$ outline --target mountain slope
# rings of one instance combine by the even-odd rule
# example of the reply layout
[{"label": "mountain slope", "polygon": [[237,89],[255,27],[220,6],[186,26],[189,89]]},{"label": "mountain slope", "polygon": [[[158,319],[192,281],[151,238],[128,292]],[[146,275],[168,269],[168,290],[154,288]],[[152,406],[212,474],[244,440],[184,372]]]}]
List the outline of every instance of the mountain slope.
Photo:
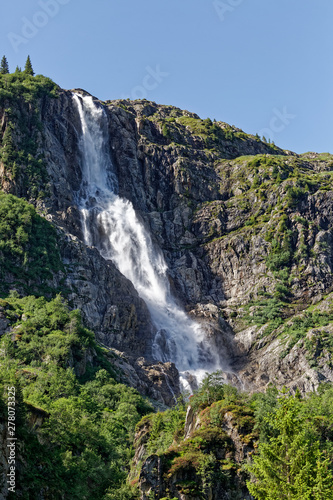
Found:
[{"label": "mountain slope", "polygon": [[[119,193],[131,201],[165,255],[174,292],[191,314],[203,323],[231,371],[240,371],[243,384],[250,388],[263,388],[270,382],[298,386],[302,391],[316,387],[320,379],[333,379],[330,369],[331,349],[327,324],[319,314],[309,314],[308,308],[318,303],[318,308],[330,312],[330,299],[325,297],[332,291],[332,174],[333,156],[315,154],[297,155],[277,148],[224,123],[201,120],[195,114],[146,101],[118,101],[103,102],[109,118],[111,152],[119,183]],[[77,269],[79,241],[82,237],[80,219],[74,196],[81,182],[79,141],[80,125],[70,92],[57,89],[48,90],[51,84],[47,80],[47,87],[32,98],[2,96],[1,124],[3,132],[1,174],[3,190],[27,197],[59,228],[74,236],[75,243],[62,257],[75,276],[62,278],[71,289],[71,303],[82,310],[86,322],[104,343],[134,356],[148,356],[153,330],[145,307],[128,287],[127,280],[120,276],[122,295],[112,293],[115,287],[106,283],[92,267],[100,259],[95,252],[93,260],[83,264],[87,259],[80,250],[82,272]],[[27,125],[36,138],[36,154],[29,153],[30,163],[16,152],[8,157],[8,136],[11,135],[12,150],[20,152]],[[29,183],[30,164],[39,161],[46,180],[40,184],[37,199]],[[311,329],[321,326],[311,344],[323,345],[320,356],[305,340]],[[16,156],[21,159],[14,172],[9,159]],[[117,275],[117,269],[109,262],[107,268]],[[99,302],[90,300],[95,295],[102,297]],[[102,274],[105,275],[105,264],[101,262]],[[32,179],[42,179],[40,173]],[[325,358],[324,364],[318,358]]]},{"label": "mountain slope", "polygon": [[[130,445],[136,422],[153,408],[122,381],[152,399],[155,409],[172,405],[179,394],[179,374],[173,363],[156,362],[151,353],[156,330],[146,306],[134,288],[111,261],[104,260],[96,248],[85,246],[76,195],[82,180],[80,141],[82,129],[71,91],[62,90],[47,78],[19,73],[0,76],[0,178],[2,190],[0,200],[1,344],[1,383],[15,383],[20,388],[19,398],[26,415],[22,415],[22,440],[28,442],[18,459],[21,465],[30,460],[26,454],[38,449],[38,462],[49,479],[56,468],[63,484],[49,483],[50,498],[89,498],[98,485],[98,499],[137,498],[131,487],[122,486],[131,456]],[[95,99],[108,115],[109,143],[120,195],[131,201],[140,219],[164,253],[171,288],[179,303],[199,322],[220,355],[225,379],[251,391],[268,389],[269,385],[288,386],[293,393],[313,391],[323,382],[333,381],[332,225],[333,211],[332,155],[310,153],[298,156],[224,123],[201,119],[193,113],[143,100],[134,101],[120,100],[101,102]],[[159,452],[169,479],[160,486],[180,495],[172,479],[195,481],[202,464],[219,474],[217,462],[206,463],[206,454],[229,454],[233,461],[236,443],[207,420],[208,430],[198,431],[186,445],[178,436],[172,458],[166,448],[142,450],[148,469],[159,461],[150,455]],[[248,494],[238,465],[231,464],[230,475],[238,484],[235,495]],[[250,421],[254,410],[241,404],[235,414]],[[61,436],[67,440],[63,448],[57,437],[64,414],[70,423]],[[77,479],[69,493],[63,493],[71,470]],[[325,422],[316,441],[329,437],[330,421]],[[44,499],[47,484],[38,476],[38,496]],[[194,448],[203,440],[206,447],[199,461]],[[225,410],[211,410],[222,426]],[[217,484],[221,491],[230,474],[225,471]],[[87,430],[93,434],[86,447],[81,440]],[[113,484],[109,474],[113,462],[118,476]],[[181,412],[174,430],[180,432],[184,416]],[[22,477],[29,478],[30,469],[22,465]],[[215,438],[220,440],[222,451],[211,446]],[[247,438],[251,430],[241,436],[255,444],[256,435]],[[5,419],[5,400],[1,401],[1,419]],[[182,462],[183,453],[191,453],[187,465]],[[143,466],[141,488],[144,495],[145,470]],[[7,435],[2,426],[1,447]],[[117,457],[112,455],[112,447],[118,445]],[[131,408],[120,396],[131,399]],[[127,417],[126,430],[119,424]],[[100,484],[97,477],[100,472],[104,477]],[[82,322],[74,309],[81,310]]]}]

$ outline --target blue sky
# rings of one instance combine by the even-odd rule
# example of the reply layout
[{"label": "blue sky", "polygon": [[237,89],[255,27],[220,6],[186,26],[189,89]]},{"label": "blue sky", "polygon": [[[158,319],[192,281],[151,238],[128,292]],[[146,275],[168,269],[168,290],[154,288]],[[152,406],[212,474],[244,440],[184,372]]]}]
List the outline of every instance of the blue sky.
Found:
[{"label": "blue sky", "polygon": [[333,152],[332,134],[333,128],[333,38],[331,25],[333,17],[333,0],[135,0],[134,0],[13,0],[0,3],[0,55],[5,54],[13,71],[17,65],[23,66],[28,53],[31,57],[35,72],[49,76],[64,88],[81,87],[103,100],[124,97],[136,98],[143,97],[164,104],[172,104],[196,113],[203,118],[209,117],[235,125],[250,133],[259,133],[274,140],[277,145],[300,153],[306,151]]}]

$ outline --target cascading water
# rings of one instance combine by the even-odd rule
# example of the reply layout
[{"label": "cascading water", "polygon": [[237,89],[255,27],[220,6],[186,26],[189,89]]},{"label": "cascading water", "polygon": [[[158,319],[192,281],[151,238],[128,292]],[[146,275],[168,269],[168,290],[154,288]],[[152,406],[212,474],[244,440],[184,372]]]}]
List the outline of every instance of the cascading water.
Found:
[{"label": "cascading water", "polygon": [[108,143],[108,130],[107,117],[103,108],[93,102],[92,97],[73,94],[79,112],[82,128],[81,146],[82,158],[82,184],[77,196],[78,205],[82,215],[83,231],[86,244],[96,246],[104,258],[112,260],[122,274],[132,282],[141,298],[145,301],[157,330],[152,350],[153,357],[161,362],[173,361],[180,372],[183,389],[191,389],[191,378],[200,381],[205,373],[219,368],[218,357],[212,351],[199,324],[189,318],[177,304],[170,291],[167,276],[167,267],[162,252],[153,245],[149,233],[138,219],[131,203],[117,195],[117,180],[113,170]]}]

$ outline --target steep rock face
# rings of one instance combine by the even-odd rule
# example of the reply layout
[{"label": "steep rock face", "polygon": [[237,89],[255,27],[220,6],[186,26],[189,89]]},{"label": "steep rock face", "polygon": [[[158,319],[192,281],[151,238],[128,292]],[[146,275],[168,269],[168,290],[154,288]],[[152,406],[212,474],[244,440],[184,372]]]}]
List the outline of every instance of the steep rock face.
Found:
[{"label": "steep rock face", "polygon": [[75,193],[80,187],[82,176],[80,166],[79,136],[82,131],[79,116],[73,102],[72,92],[66,91],[61,91],[58,98],[44,100],[41,104],[41,119],[43,123],[42,146],[45,156],[50,182],[50,195],[47,208],[56,218],[56,223],[67,229],[73,234],[81,236],[81,230],[80,217],[76,206]]},{"label": "steep rock face", "polygon": [[[316,390],[321,383],[333,381],[332,349],[331,342],[333,329],[331,312],[332,306],[332,294],[329,294],[325,299],[321,300],[293,317],[267,335],[265,331],[267,327],[252,326],[235,334],[235,340],[238,350],[238,354],[235,358],[234,365],[240,377],[245,383],[245,388],[249,390],[264,390],[271,384],[280,386],[286,385],[293,393],[298,389],[303,393]],[[313,317],[317,318],[317,323],[322,326],[313,327]]]},{"label": "steep rock face", "polygon": [[[143,394],[169,405],[179,396],[179,382],[177,369],[169,364],[152,365],[151,348],[155,330],[145,303],[140,299],[132,284],[117,269],[111,261],[106,261],[95,248],[90,248],[82,243],[82,228],[79,211],[76,205],[76,194],[81,184],[81,156],[79,140],[81,132],[81,124],[77,110],[73,103],[72,92],[59,90],[57,98],[44,97],[37,100],[34,107],[30,106],[18,99],[16,112],[13,116],[8,114],[5,108],[1,108],[0,112],[4,141],[7,127],[12,127],[18,136],[23,123],[30,121],[30,113],[38,113],[37,125],[32,128],[38,148],[36,155],[42,155],[48,176],[47,181],[43,187],[48,194],[45,198],[31,198],[31,192],[25,189],[25,172],[29,168],[24,164],[20,166],[22,173],[16,177],[2,162],[1,175],[2,188],[5,192],[27,197],[48,220],[58,228],[58,241],[57,245],[64,267],[43,283],[45,289],[63,292],[72,307],[80,309],[83,314],[85,324],[94,331],[99,341],[105,345],[126,352],[129,357],[130,369],[135,373],[134,377],[122,375],[122,379],[140,390]],[[25,288],[10,271],[6,271],[5,279],[9,286],[22,294],[26,293]],[[81,360],[80,366],[74,363],[74,368],[84,375],[87,360]],[[12,141],[18,149],[22,147],[21,142],[14,134]],[[5,331],[7,323],[5,318],[0,322],[1,330]],[[33,294],[40,283],[30,283]],[[144,357],[142,363],[136,361],[139,357]]]},{"label": "steep rock face", "polygon": [[[138,102],[116,101],[108,103],[108,111],[110,120],[110,139],[120,187],[120,194],[131,200],[146,222],[159,245],[165,252],[174,286],[182,299],[189,304],[223,301],[225,294],[221,277],[216,275],[210,261],[204,258],[205,250],[201,248],[201,244],[212,237],[231,230],[228,213],[223,201],[228,195],[221,183],[222,179],[215,167],[220,158],[234,158],[238,156],[268,153],[273,154],[286,154],[235,129],[230,138],[224,131],[225,124],[214,125],[220,135],[209,144],[210,135],[199,129],[200,135],[196,135],[196,122],[203,122],[195,115],[169,106],[158,106],[154,103]],[[172,132],[173,136],[163,135],[164,127],[175,124],[179,127]],[[187,126],[186,118],[190,120]],[[244,214],[244,220],[248,214]]]},{"label": "steep rock face", "polygon": [[[43,199],[32,200],[39,209],[48,214],[46,218],[56,226],[62,228],[58,231],[59,248],[66,270],[55,276],[51,286],[56,289],[60,282],[69,289],[68,297],[73,307],[77,307],[82,310],[87,323],[108,346],[111,342],[115,347],[137,351],[140,355],[147,354],[149,350],[147,346],[151,340],[152,328],[146,306],[138,296],[132,285],[115,267],[111,262],[107,262],[101,257],[96,249],[87,248],[76,235],[82,238],[81,222],[75,199],[75,193],[80,188],[81,178],[79,138],[81,131],[80,119],[72,98],[72,92],[59,90],[57,98],[41,97],[33,109],[18,100],[17,105],[20,114],[29,116],[29,113],[39,112],[39,118],[43,126],[38,135],[38,146],[47,167],[49,196]],[[19,179],[12,178],[7,171],[2,179],[2,187],[4,191],[20,195],[24,194]],[[0,116],[5,134],[8,121],[6,111],[2,108]]]},{"label": "steep rock face", "polygon": [[179,375],[178,371],[174,364],[169,362],[166,363],[147,361],[147,357],[139,357],[127,355],[112,348],[109,354],[110,360],[113,366],[119,369],[120,381],[128,384],[136,389],[142,394],[152,399],[152,403],[156,409],[160,410],[174,405],[180,396]]},{"label": "steep rock face", "polygon": [[[280,304],[280,316],[286,321],[308,306],[321,300],[323,294],[332,291],[332,209],[331,156],[312,154],[298,156],[263,143],[223,124],[215,125],[215,138],[211,131],[212,124],[206,124],[195,115],[175,108],[144,102],[115,101],[107,103],[110,120],[110,137],[122,193],[129,198],[140,212],[164,253],[169,266],[171,283],[177,295],[196,318],[206,322],[206,328],[232,362],[231,369],[241,370],[241,377],[247,388],[264,388],[269,383],[285,384],[303,391],[315,388],[320,380],[333,380],[330,368],[311,366],[308,349],[300,342],[290,346],[292,353],[285,355],[287,338],[274,340],[281,330],[274,332],[266,343],[265,354],[257,349],[256,338],[252,337],[251,354],[242,348],[243,336],[247,337],[247,326],[253,322],[248,308],[260,309],[266,297],[284,302]],[[230,342],[230,325],[238,334]],[[326,362],[333,354],[328,348]]]},{"label": "steep rock face", "polygon": [[[132,200],[136,208],[142,210],[167,212],[176,208],[186,192],[202,201],[211,201],[219,198],[217,181],[218,177],[213,167],[217,158],[234,158],[247,154],[285,154],[282,150],[272,147],[225,124],[207,124],[207,131],[197,115],[171,106],[160,106],[144,100],[131,102],[125,101],[106,101],[107,109],[110,119],[110,139],[117,168],[121,194]],[[213,126],[215,135],[211,138],[209,134]],[[224,130],[227,126],[229,130],[229,137]],[[118,155],[118,151],[122,151],[122,156]]]},{"label": "steep rock face", "polygon": [[[205,123],[195,115],[170,107],[141,102],[114,101],[107,104],[110,118],[110,139],[120,186],[120,193],[131,200],[148,224],[158,243],[163,249],[171,268],[170,273],[181,296],[189,303],[208,302],[212,299],[216,302],[233,299],[235,304],[249,299],[249,292],[267,270],[264,258],[268,253],[270,245],[265,239],[268,227],[252,229],[251,216],[263,215],[285,195],[289,184],[275,185],[272,191],[268,189],[274,178],[269,179],[270,171],[276,168],[292,171],[301,167],[311,175],[314,165],[291,154],[284,159],[285,152],[257,140],[240,132],[234,132],[233,139],[221,139],[207,149],[207,139],[211,136],[197,135],[193,122]],[[305,192],[299,205],[290,206],[292,212],[312,221],[314,228],[307,234],[308,246],[314,246],[318,227],[328,229],[331,224],[332,201],[330,192],[319,192],[320,185],[315,193]],[[176,122],[180,137],[166,138],[162,132],[164,126]],[[259,157],[256,165],[252,165],[250,155],[277,155],[276,165],[265,167],[266,156]],[[310,291],[312,297],[322,285],[323,274],[329,280],[330,269],[318,276],[315,290]],[[262,199],[263,182],[266,178],[266,200]],[[190,125],[181,125],[189,114]],[[321,162],[321,169],[326,171],[328,162]],[[299,284],[297,292],[300,297],[304,287]],[[303,235],[298,227],[298,239]],[[330,253],[326,263],[330,266]],[[219,124],[219,129],[223,131],[223,124]],[[324,287],[331,286],[330,280]]]},{"label": "steep rock face", "polygon": [[[331,175],[332,159],[330,155],[307,154],[298,156],[220,122],[199,119],[197,115],[169,106],[163,106],[144,101],[109,101],[102,103],[108,115],[111,153],[121,195],[131,200],[139,216],[163,251],[169,268],[170,285],[178,299],[190,313],[201,322],[224,358],[229,360],[229,371],[240,371],[245,387],[264,388],[269,381],[293,386],[293,376],[299,381],[298,386],[303,390],[317,385],[303,382],[317,368],[302,359],[308,357],[308,347],[290,338],[290,348],[294,357],[284,354],[288,340],[281,341],[276,318],[280,317],[285,322],[332,290],[333,263],[332,250],[333,201]],[[39,151],[43,154],[48,174],[48,195],[42,200],[31,200],[61,229],[79,240],[67,235],[70,244],[63,246],[62,255],[68,267],[67,281],[73,306],[81,308],[90,327],[96,330],[99,340],[131,357],[149,356],[153,330],[146,308],[126,279],[117,272],[112,263],[107,263],[92,249],[84,249],[76,196],[81,180],[79,139],[81,132],[80,120],[70,91],[58,90],[58,98],[43,97],[38,100],[38,107],[43,128],[36,135]],[[19,180],[7,173],[2,163],[2,184],[4,190],[26,196]],[[9,120],[3,109],[0,116],[3,133]],[[19,112],[28,116],[34,109],[18,105]],[[299,374],[290,368],[296,359],[299,364]],[[258,336],[268,336],[267,344],[262,340],[258,350]],[[324,378],[331,380],[331,370],[324,369]],[[271,359],[284,359],[279,368]],[[330,364],[331,346],[327,350],[327,359]],[[310,327],[301,331],[304,339]],[[277,379],[274,373],[277,369],[281,375]],[[270,299],[280,304],[267,304]]]},{"label": "steep rock face", "polygon": [[66,234],[62,242],[61,253],[66,269],[66,279],[65,283],[71,291],[68,298],[72,306],[83,311],[86,324],[96,332],[98,339],[106,345],[141,355],[149,355],[153,332],[153,328],[148,311],[143,301],[139,297],[132,284],[118,271],[114,265],[101,257],[97,249],[87,247],[75,237]]},{"label": "steep rock face", "polygon": [[[110,347],[110,362],[119,369],[119,376],[121,381],[128,383],[142,394],[159,402],[163,405],[171,406],[180,395],[179,388],[179,376],[178,371],[173,363],[153,363],[151,351],[155,329],[146,306],[142,299],[138,295],[131,282],[124,277],[111,262],[102,258],[97,249],[87,247],[77,237],[67,234],[62,236],[60,250],[66,270],[66,276],[64,284],[68,292],[68,299],[71,306],[82,311],[85,324],[95,332],[97,340],[105,346]],[[87,362],[94,362],[92,354],[92,359],[85,359],[72,364],[79,377],[85,374]]]},{"label": "steep rock face", "polygon": [[[252,412],[236,405],[223,406],[220,401],[200,412],[193,410],[190,405],[187,411],[183,435],[183,439],[176,439],[169,449],[161,453],[147,456],[147,448],[152,428],[149,419],[145,418],[138,425],[135,437],[135,456],[133,460],[133,470],[139,466],[140,472],[138,480],[142,500],[169,498],[176,498],[180,500],[196,500],[202,498],[213,500],[247,500],[252,498],[246,487],[244,473],[241,468],[241,464],[248,459],[254,450],[253,438],[256,434],[252,434],[254,422]],[[211,411],[214,416],[211,420]]]}]

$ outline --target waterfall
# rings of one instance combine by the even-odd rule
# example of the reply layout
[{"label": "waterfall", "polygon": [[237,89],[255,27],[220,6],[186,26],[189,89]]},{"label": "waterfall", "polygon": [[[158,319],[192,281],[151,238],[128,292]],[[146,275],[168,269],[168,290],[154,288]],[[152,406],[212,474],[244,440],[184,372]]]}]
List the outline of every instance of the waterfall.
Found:
[{"label": "waterfall", "polygon": [[139,295],[146,303],[157,331],[152,348],[152,355],[156,361],[173,361],[180,372],[183,389],[191,389],[193,380],[200,382],[206,371],[212,371],[219,367],[217,354],[213,353],[200,325],[191,319],[177,304],[170,291],[167,275],[167,266],[161,250],[154,245],[148,232],[137,216],[131,202],[117,195],[118,185],[111,159],[108,140],[108,125],[106,113],[102,107],[93,101],[93,97],[74,94],[74,100],[77,106],[82,126],[82,135],[80,141],[80,147],[82,155],[82,183],[77,196],[77,202],[81,213],[84,237],[86,244],[95,246],[104,258],[112,261],[123,275],[132,282]]}]

